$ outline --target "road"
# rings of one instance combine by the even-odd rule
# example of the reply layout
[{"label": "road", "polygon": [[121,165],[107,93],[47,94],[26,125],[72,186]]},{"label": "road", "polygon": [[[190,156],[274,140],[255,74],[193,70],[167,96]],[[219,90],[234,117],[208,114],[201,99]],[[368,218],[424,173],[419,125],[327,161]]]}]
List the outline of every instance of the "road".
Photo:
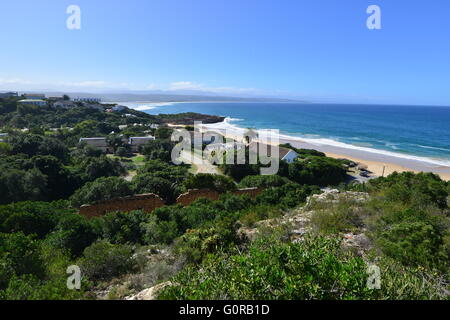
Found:
[{"label": "road", "polygon": [[217,174],[221,174],[221,173],[218,168],[218,167],[212,164],[208,161],[204,160],[198,155],[188,151],[182,151],[180,155],[180,160],[187,164],[191,164],[191,161],[194,160],[194,162],[195,174],[202,173]]}]

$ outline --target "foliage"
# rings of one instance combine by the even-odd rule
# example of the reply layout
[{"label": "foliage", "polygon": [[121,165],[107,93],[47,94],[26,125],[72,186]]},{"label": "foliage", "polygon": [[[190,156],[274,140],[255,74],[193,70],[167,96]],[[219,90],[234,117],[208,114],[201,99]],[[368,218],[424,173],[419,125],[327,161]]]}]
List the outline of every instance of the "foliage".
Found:
[{"label": "foliage", "polygon": [[79,262],[82,273],[92,280],[107,279],[131,271],[134,266],[134,262],[132,258],[132,248],[128,245],[112,244],[104,240],[99,240],[84,250],[83,255]]},{"label": "foliage", "polygon": [[86,183],[83,187],[79,189],[72,195],[70,199],[71,203],[74,207],[79,207],[84,204],[89,204],[100,200],[104,200],[127,196],[133,194],[130,184],[122,178],[116,177],[103,177],[91,182]]},{"label": "foliage", "polygon": [[233,180],[228,177],[222,175],[212,174],[201,173],[189,176],[183,183],[186,189],[209,189],[217,191],[220,193],[236,190],[236,186],[233,181]]}]

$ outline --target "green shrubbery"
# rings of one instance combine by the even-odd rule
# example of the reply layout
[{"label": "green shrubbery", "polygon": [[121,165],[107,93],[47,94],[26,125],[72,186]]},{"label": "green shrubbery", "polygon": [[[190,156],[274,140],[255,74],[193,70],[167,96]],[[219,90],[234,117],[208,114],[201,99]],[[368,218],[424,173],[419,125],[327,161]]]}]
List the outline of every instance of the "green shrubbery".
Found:
[{"label": "green shrubbery", "polygon": [[369,289],[367,285],[367,266],[361,258],[342,250],[337,240],[318,237],[306,239],[300,243],[292,244],[281,243],[269,238],[256,242],[244,254],[218,254],[210,256],[198,267],[192,266],[188,267],[173,279],[174,285],[163,290],[159,296],[160,299],[323,299],[421,299],[442,297],[442,293],[431,283],[424,280],[419,274],[395,265],[386,266],[382,264],[382,275],[381,290]]}]

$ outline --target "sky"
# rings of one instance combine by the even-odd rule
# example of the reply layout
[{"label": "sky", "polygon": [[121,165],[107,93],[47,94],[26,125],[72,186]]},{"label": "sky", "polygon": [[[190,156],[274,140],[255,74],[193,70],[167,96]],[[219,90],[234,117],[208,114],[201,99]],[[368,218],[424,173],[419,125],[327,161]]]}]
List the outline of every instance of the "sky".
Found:
[{"label": "sky", "polygon": [[[222,95],[279,97],[299,99],[315,102],[419,104],[426,105],[450,105],[450,0],[370,0],[126,0],[1,0],[0,7],[0,90],[48,90],[88,92],[162,90],[169,93],[186,92],[211,92]],[[369,5],[378,5],[381,10],[381,30],[368,30],[366,23],[369,16],[366,11]],[[65,12],[70,5],[78,5],[81,11],[81,30],[69,30],[65,24],[70,15]]]}]

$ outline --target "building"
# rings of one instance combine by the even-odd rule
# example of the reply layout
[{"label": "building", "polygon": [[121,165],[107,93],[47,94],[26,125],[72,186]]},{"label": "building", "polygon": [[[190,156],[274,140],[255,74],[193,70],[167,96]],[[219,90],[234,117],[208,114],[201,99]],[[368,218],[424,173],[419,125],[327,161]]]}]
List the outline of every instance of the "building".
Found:
[{"label": "building", "polygon": [[82,98],[78,97],[72,100],[75,102],[79,102],[96,103],[100,103],[101,101],[101,99],[100,98],[86,97]]},{"label": "building", "polygon": [[55,101],[57,102],[53,103],[53,107],[58,108],[67,108],[65,109],[71,108],[76,106],[76,104],[72,101],[65,100],[61,100],[59,101]]},{"label": "building", "polygon": [[128,107],[121,105],[115,105],[117,106],[113,106],[111,109],[115,112],[119,112],[123,111]]},{"label": "building", "polygon": [[139,151],[139,147],[143,146],[149,142],[150,141],[155,140],[155,137],[153,136],[148,136],[144,137],[130,137],[128,141],[129,146],[130,145],[132,153],[133,152],[137,152]]},{"label": "building", "polygon": [[[278,158],[281,160],[291,163],[299,156],[294,150],[287,148],[283,147],[279,147],[279,151]],[[255,142],[254,142],[250,144],[250,150],[255,149],[255,144],[258,151],[258,153],[262,145],[263,146],[264,146],[263,154],[262,155],[264,156],[273,157],[271,153],[271,146],[269,145],[265,145],[261,143]]]},{"label": "building", "polygon": [[0,98],[7,98],[14,97],[18,97],[18,93],[16,92],[7,92],[3,93],[0,93]]},{"label": "building", "polygon": [[29,93],[25,93],[27,94],[23,94],[24,98],[27,100],[42,100],[46,98],[45,94]]},{"label": "building", "polygon": [[112,150],[108,145],[105,137],[94,137],[92,138],[80,138],[79,143],[84,143],[88,145],[101,150],[104,152],[109,152]]},{"label": "building", "polygon": [[3,142],[6,137],[7,139],[8,134],[9,133],[0,133],[0,142]]},{"label": "building", "polygon": [[37,99],[22,99],[24,100],[19,100],[18,103],[26,105],[44,106],[48,105],[47,104],[47,102],[43,100]]}]

